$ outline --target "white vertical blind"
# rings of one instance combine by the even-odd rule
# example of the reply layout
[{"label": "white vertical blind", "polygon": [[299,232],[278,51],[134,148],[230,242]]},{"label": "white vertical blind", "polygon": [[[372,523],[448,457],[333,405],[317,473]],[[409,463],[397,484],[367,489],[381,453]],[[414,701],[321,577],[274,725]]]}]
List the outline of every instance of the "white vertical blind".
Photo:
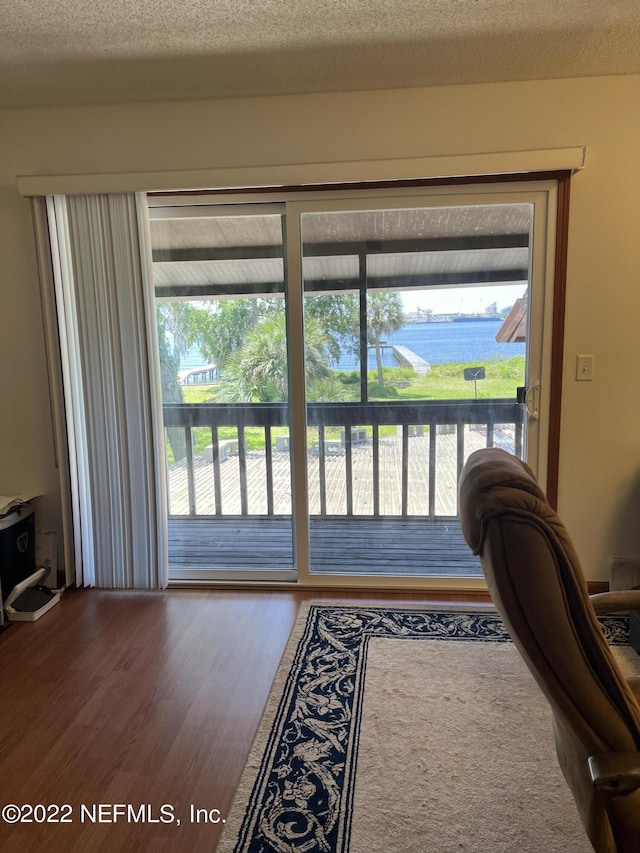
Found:
[{"label": "white vertical blind", "polygon": [[74,583],[76,562],[74,546],[72,500],[68,451],[65,407],[64,402],[62,365],[60,347],[60,338],[57,319],[54,280],[54,261],[49,231],[49,222],[46,198],[33,198],[31,203],[37,254],[49,381],[52,424],[54,438],[56,466],[59,472],[61,492],[61,515],[63,538],[63,562],[66,586]]},{"label": "white vertical blind", "polygon": [[164,497],[162,439],[157,413],[158,373],[150,282],[146,273],[148,255],[144,197],[131,194],[89,196],[58,196],[47,199],[67,416],[77,578],[78,584],[108,588],[159,588],[167,584],[166,536],[162,509]]}]

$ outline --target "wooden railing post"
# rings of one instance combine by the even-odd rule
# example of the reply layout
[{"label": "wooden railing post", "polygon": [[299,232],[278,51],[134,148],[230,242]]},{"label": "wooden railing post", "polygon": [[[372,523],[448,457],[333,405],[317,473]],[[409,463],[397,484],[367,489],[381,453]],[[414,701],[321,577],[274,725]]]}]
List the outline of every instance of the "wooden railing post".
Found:
[{"label": "wooden railing post", "polygon": [[265,454],[266,476],[267,502],[267,514],[270,516],[274,515],[274,495],[273,474],[272,435],[271,428],[268,424],[264,429],[265,435]]},{"label": "wooden railing post", "polygon": [[345,468],[346,504],[346,512],[347,516],[353,515],[353,481],[352,458],[352,439],[351,426],[345,424],[344,431]]},{"label": "wooden railing post", "polygon": [[428,476],[429,480],[428,491],[428,514],[431,519],[435,518],[436,492],[436,445],[437,429],[436,422],[432,421],[429,426],[429,461]]},{"label": "wooden railing post", "polygon": [[222,494],[219,449],[219,445],[218,426],[211,426],[212,440],[212,458],[213,464],[214,486],[215,511],[216,515],[222,515]]},{"label": "wooden railing post", "polygon": [[189,515],[196,515],[195,479],[194,474],[193,444],[192,441],[192,430],[188,426],[185,430],[185,442],[187,469],[188,495],[189,509]]},{"label": "wooden railing post", "polygon": [[[429,427],[428,458],[422,462],[427,480],[425,506],[418,509],[418,513],[432,519],[437,517],[438,450],[440,446],[439,424],[455,424],[455,470],[459,477],[465,460],[465,430],[469,425],[486,426],[486,446],[494,446],[499,435],[495,425],[512,424],[514,431],[512,450],[521,457],[523,442],[523,408],[514,400],[460,400],[456,401],[433,401],[310,403],[307,411],[309,427],[317,429],[318,438],[312,441],[312,453],[317,453],[318,465],[320,514],[324,516],[337,510],[330,503],[327,481],[327,453],[343,451],[347,516],[353,516],[358,509],[355,479],[362,455],[353,445],[364,437],[353,430],[372,430],[371,477],[373,493],[373,515],[379,517],[386,504],[381,491],[382,463],[380,427],[394,427],[400,434],[401,456],[399,476],[401,480],[400,513],[407,518],[412,505],[410,466],[410,439],[415,427]],[[223,476],[228,472],[222,468],[229,452],[238,454],[238,466],[228,464],[239,479],[239,508],[241,516],[249,516],[250,490],[257,487],[249,473],[250,456],[247,446],[247,429],[257,427],[263,429],[265,478],[259,477],[266,490],[266,514],[273,517],[277,509],[273,486],[278,474],[272,447],[273,426],[288,426],[288,406],[284,403],[270,404],[167,404],[164,408],[166,428],[182,428],[185,432],[186,489],[182,486],[183,503],[177,505],[175,494],[170,495],[169,508],[195,516],[201,503],[198,491],[203,476],[211,476],[195,458],[193,428],[210,427],[212,444],[205,455],[212,462],[215,515],[220,516],[231,509],[223,504]],[[343,430],[344,442],[327,441],[326,431],[328,427]],[[220,428],[235,428],[238,440],[220,441]],[[184,483],[182,464],[179,482]]]},{"label": "wooden railing post", "polygon": [[487,424],[486,435],[486,447],[490,448],[494,446],[494,428],[495,426],[492,420]]},{"label": "wooden railing post", "polygon": [[372,460],[373,470],[372,474],[373,484],[373,512],[374,516],[380,516],[380,465],[379,442],[379,427],[375,423],[372,428]]},{"label": "wooden railing post", "polygon": [[402,426],[402,454],[401,493],[401,513],[405,518],[408,514],[408,481],[409,459],[409,425],[405,423]]},{"label": "wooden railing post", "polygon": [[318,428],[318,442],[319,464],[319,478],[320,500],[320,514],[323,516],[327,514],[326,497],[326,476],[325,453],[325,437],[324,426],[320,425]]},{"label": "wooden railing post", "polygon": [[248,491],[247,480],[246,457],[245,430],[243,425],[239,425],[237,434],[238,438],[239,468],[240,487],[241,515],[248,515]]}]

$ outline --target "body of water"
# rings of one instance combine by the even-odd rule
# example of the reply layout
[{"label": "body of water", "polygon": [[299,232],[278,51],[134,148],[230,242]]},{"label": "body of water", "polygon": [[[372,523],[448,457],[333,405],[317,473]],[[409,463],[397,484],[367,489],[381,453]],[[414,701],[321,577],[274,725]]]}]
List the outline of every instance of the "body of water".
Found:
[{"label": "body of water", "polygon": [[[475,321],[438,323],[407,324],[386,339],[388,344],[403,345],[430,364],[463,363],[476,362],[480,365],[487,361],[509,358],[525,354],[525,344],[499,343],[494,339],[502,323],[501,319]],[[356,370],[359,366],[359,359],[345,353],[336,368],[340,370]],[[398,366],[391,350],[387,349],[383,353],[383,365],[389,367]],[[375,351],[370,348],[368,369],[376,369]]]},{"label": "body of water", "polygon": [[[495,336],[503,321],[499,320],[437,323],[406,324],[397,332],[387,338],[387,343],[404,346],[429,363],[434,364],[474,362],[480,365],[487,361],[502,359],[525,354],[525,344],[504,344],[496,342]],[[181,369],[191,369],[203,366],[206,362],[195,346],[185,356],[181,361]],[[358,370],[360,360],[351,355],[344,353],[336,368],[345,371]],[[383,365],[389,367],[398,366],[390,349],[385,349],[383,355]],[[368,369],[375,369],[375,351],[370,349]]]}]

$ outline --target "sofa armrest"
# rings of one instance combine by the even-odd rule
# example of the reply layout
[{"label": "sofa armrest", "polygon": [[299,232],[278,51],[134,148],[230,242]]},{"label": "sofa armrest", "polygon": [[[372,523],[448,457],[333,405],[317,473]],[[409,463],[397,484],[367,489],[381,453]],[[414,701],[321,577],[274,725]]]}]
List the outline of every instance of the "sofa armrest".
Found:
[{"label": "sofa armrest", "polygon": [[602,615],[615,612],[635,610],[640,610],[640,590],[624,590],[600,593],[594,594],[589,597],[592,605],[597,615]]},{"label": "sofa armrest", "polygon": [[610,752],[592,756],[588,758],[589,771],[593,785],[599,790],[613,795],[628,794],[640,788],[640,752]]}]

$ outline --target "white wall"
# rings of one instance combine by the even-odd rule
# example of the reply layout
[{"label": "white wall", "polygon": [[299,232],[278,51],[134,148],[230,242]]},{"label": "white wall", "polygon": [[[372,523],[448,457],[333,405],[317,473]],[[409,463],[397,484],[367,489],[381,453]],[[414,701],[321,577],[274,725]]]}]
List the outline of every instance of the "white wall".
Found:
[{"label": "white wall", "polygon": [[[640,76],[199,102],[0,111],[0,381],[0,493],[39,489],[47,495],[40,508],[40,520],[46,527],[60,524],[35,258],[29,207],[16,191],[17,175],[155,171],[413,157],[587,145],[587,167],[573,179],[569,244],[564,397],[562,419],[559,509],[571,532],[590,579],[605,579],[609,554],[640,555],[640,401],[638,397],[640,286]],[[595,377],[592,383],[574,382],[576,353],[595,355]]]}]

